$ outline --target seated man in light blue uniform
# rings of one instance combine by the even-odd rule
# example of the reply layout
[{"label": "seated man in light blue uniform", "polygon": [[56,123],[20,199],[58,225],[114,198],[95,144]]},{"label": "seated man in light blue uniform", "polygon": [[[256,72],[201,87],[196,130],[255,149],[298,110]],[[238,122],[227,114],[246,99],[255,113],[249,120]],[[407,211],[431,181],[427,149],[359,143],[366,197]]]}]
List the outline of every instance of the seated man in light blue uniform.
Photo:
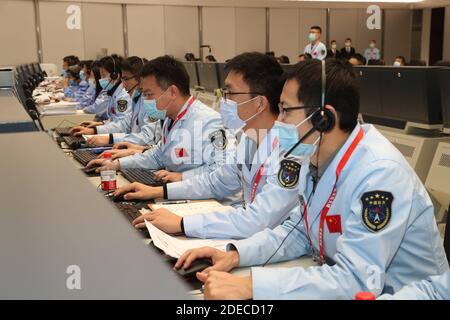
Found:
[{"label": "seated man in light blue uniform", "polygon": [[[150,221],[157,227],[165,232],[176,233],[184,232],[186,236],[205,238],[246,238],[268,227],[273,228],[283,222],[290,214],[290,210],[296,207],[298,199],[297,183],[298,179],[288,186],[279,185],[277,177],[279,164],[279,146],[277,134],[272,128],[279,112],[278,106],[282,85],[282,69],[274,58],[261,53],[244,53],[230,60],[226,67],[228,74],[225,83],[227,89],[225,96],[222,100],[220,112],[225,126],[238,132],[238,144],[237,151],[231,162],[224,165],[212,172],[198,175],[191,179],[168,184],[164,187],[154,187],[138,185],[133,192],[125,195],[126,199],[146,199],[163,197],[167,199],[205,199],[214,198],[222,200],[237,193],[241,200],[238,207],[224,212],[210,212],[203,214],[181,217],[165,209],[154,210],[151,214],[146,214],[134,221],[135,228],[145,228],[144,219]],[[134,187],[126,186],[118,190],[117,194],[125,193]],[[279,203],[276,212],[270,203]],[[232,94],[238,92],[243,94]]]},{"label": "seated man in light blue uniform", "polygon": [[224,163],[229,150],[234,150],[234,140],[227,144],[224,136],[223,143],[216,142],[213,137],[224,130],[219,114],[199,101],[189,94],[189,77],[185,68],[182,63],[168,56],[164,56],[152,60],[145,65],[141,74],[142,93],[145,98],[145,102],[155,111],[163,112],[165,116],[162,132],[162,138],[158,145],[142,153],[112,161],[100,159],[91,162],[90,166],[101,165],[96,171],[125,169],[132,168],[143,168],[153,170],[164,169],[165,174],[170,176],[170,181],[179,181],[204,172],[211,172]]},{"label": "seated man in light blue uniform", "polygon": [[[227,252],[208,247],[187,251],[174,266],[186,268],[197,258],[210,258],[214,266],[196,275],[200,280],[205,282],[205,299],[354,299],[356,292],[369,291],[378,296],[383,293],[393,293],[410,283],[425,278],[429,275],[440,275],[449,269],[441,239],[436,223],[432,203],[423,184],[399,151],[371,125],[359,125],[357,121],[359,106],[359,91],[355,72],[347,61],[330,59],[325,62],[310,60],[299,63],[287,77],[281,97],[282,110],[279,119],[285,123],[286,131],[280,132],[280,142],[285,135],[300,143],[311,153],[303,162],[299,175],[299,209],[286,222],[272,230],[266,229],[245,240],[240,240],[227,246]],[[225,272],[239,266],[252,266],[291,260],[302,256],[311,256],[319,265],[311,267],[275,268],[253,267],[249,277],[238,277]],[[282,182],[290,181],[292,169],[281,164],[279,177]],[[291,143],[280,145],[288,150]],[[312,144],[319,138],[317,148]]]},{"label": "seated man in light blue uniform", "polygon": [[[124,118],[104,124],[92,127],[77,127],[77,134],[93,135],[100,134],[87,140],[88,145],[93,146],[102,146],[124,141],[135,144],[144,145],[155,144],[160,141],[161,131],[159,119],[149,118],[146,111],[142,107],[143,99],[139,87],[139,75],[145,62],[142,58],[134,56],[126,59],[121,65],[121,69],[122,75],[121,79],[125,89],[132,97],[132,112],[128,113]],[[109,134],[109,136],[104,136],[104,134]]]}]

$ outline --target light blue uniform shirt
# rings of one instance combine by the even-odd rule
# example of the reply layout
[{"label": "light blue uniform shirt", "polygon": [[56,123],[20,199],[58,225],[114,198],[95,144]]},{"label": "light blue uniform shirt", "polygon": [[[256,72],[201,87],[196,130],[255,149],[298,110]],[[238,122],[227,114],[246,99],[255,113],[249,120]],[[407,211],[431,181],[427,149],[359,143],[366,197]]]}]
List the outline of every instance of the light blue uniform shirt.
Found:
[{"label": "light blue uniform shirt", "polygon": [[427,280],[423,280],[419,282],[415,282],[403,288],[399,291],[392,295],[383,295],[378,299],[383,300],[389,300],[393,299],[398,300],[450,300],[450,270],[439,276],[430,276]]},{"label": "light blue uniform shirt", "polygon": [[95,100],[93,104],[90,105],[83,109],[85,113],[96,114],[99,118],[103,117],[105,118],[107,108],[110,100],[111,100],[111,96],[107,95],[107,90],[103,89],[102,90],[99,94]]},{"label": "light blue uniform shirt", "polygon": [[122,83],[121,83],[112,94],[111,98],[108,103],[106,110],[106,119],[112,121],[116,121],[125,117],[127,114],[132,113],[132,103],[131,98],[127,92],[124,88]]},{"label": "light blue uniform shirt", "polygon": [[72,98],[76,101],[78,101],[76,99],[84,94],[87,90],[89,86],[89,85],[86,81],[82,81],[77,85],[73,86],[69,86],[64,89],[64,93],[65,97]]},{"label": "light blue uniform shirt", "polygon": [[[315,252],[319,252],[319,241],[318,237],[320,214],[332,191],[338,164],[362,126],[365,133],[342,172],[337,184],[337,193],[327,216],[340,216],[342,233],[330,231],[328,221],[324,225],[324,249],[327,265],[307,268],[252,268],[253,295],[254,299],[353,299],[357,292],[370,291],[378,296],[382,293],[393,293],[408,284],[425,278],[430,275],[440,275],[449,268],[434,216],[433,205],[422,183],[398,150],[371,125],[358,126],[331,162],[318,183],[313,197],[307,200],[312,193],[313,184],[307,159],[300,170],[299,195],[308,205],[308,217],[312,245]],[[240,266],[263,265],[280,245],[289,232],[297,225],[270,262],[285,261],[312,254],[303,218],[303,207],[301,204],[291,218],[273,230],[267,229],[247,239],[234,243],[240,255]],[[370,193],[374,198],[381,192],[390,193],[393,198],[388,215],[371,215],[379,212],[374,208],[370,209],[364,204]],[[381,230],[373,231],[370,224],[374,222],[377,217]],[[369,211],[369,220],[364,218]]]},{"label": "light blue uniform shirt", "polygon": [[140,145],[157,144],[161,137],[161,125],[159,120],[149,119],[142,107],[144,97],[140,95],[132,100],[132,112],[127,113],[124,117],[116,121],[112,121],[104,125],[96,126],[97,134],[113,134],[113,142],[115,143],[124,141]]},{"label": "light blue uniform shirt", "polygon": [[94,100],[96,91],[95,86],[90,85],[87,81],[83,81],[80,83],[80,87],[83,83],[83,86],[86,86],[86,89],[82,91],[81,90],[76,93],[73,100],[79,102],[81,107],[89,106],[90,105],[94,103]]},{"label": "light blue uniform shirt", "polygon": [[187,107],[188,109],[182,118],[174,124],[170,131],[168,129],[172,120],[166,117],[162,128],[166,128],[166,132],[162,132],[163,137],[157,145],[157,146],[143,153],[119,159],[121,169],[136,168],[144,168],[153,170],[164,169],[174,172],[183,172],[183,180],[205,172],[210,172],[214,170],[225,163],[228,152],[232,152],[234,148],[234,141],[229,141],[225,149],[218,143],[218,139],[213,141],[211,135],[224,129],[220,116],[217,112],[208,107],[198,100],[195,100],[189,108],[188,103],[195,97],[190,97],[179,112],[181,115]]},{"label": "light blue uniform shirt", "polygon": [[[183,219],[185,234],[190,237],[209,238],[246,238],[266,228],[273,228],[280,224],[290,215],[290,211],[297,206],[298,192],[295,188],[286,189],[278,183],[278,174],[280,150],[278,146],[278,138],[275,132],[270,130],[255,153],[249,152],[249,143],[257,144],[243,133],[236,151],[233,155],[232,161],[212,172],[196,176],[193,179],[167,184],[167,195],[169,199],[205,199],[212,198],[223,199],[238,192],[238,197],[242,200],[242,189],[246,207],[241,206],[226,211],[186,216]],[[263,169],[260,181],[256,186],[255,180],[262,165]],[[255,186],[254,198],[252,202],[252,191]],[[273,208],[273,204],[277,204],[277,208]]]}]

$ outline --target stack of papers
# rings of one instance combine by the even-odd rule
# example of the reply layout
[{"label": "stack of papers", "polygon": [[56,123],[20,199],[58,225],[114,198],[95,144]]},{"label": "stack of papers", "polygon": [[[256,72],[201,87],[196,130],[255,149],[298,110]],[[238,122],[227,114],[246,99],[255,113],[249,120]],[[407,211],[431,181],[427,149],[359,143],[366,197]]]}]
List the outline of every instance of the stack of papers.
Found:
[{"label": "stack of papers", "polygon": [[233,208],[230,206],[225,206],[214,200],[210,200],[206,201],[196,201],[187,203],[179,204],[156,204],[152,205],[152,209],[155,210],[160,208],[164,208],[178,215],[183,217],[189,215],[206,213],[211,212],[224,212]]},{"label": "stack of papers", "polygon": [[[148,230],[155,246],[161,250],[166,254],[174,258],[179,258],[185,251],[206,246],[213,247],[224,251],[226,245],[234,242],[234,240],[226,239],[214,240],[216,239],[199,239],[187,238],[184,236],[172,236],[162,231],[154,226],[149,222],[145,221]],[[207,201],[196,201],[180,204],[155,204],[151,206],[153,210],[164,208],[182,217],[190,215],[221,211],[226,211],[233,208],[229,206],[225,206],[214,200],[209,200]]]},{"label": "stack of papers", "polygon": [[147,221],[145,221],[148,230],[152,239],[153,244],[158,248],[168,255],[174,258],[179,258],[185,251],[206,246],[213,247],[220,250],[225,250],[225,246],[230,243],[234,243],[234,240],[223,240],[201,239],[188,239],[185,237],[177,237],[171,236],[157,228]]},{"label": "stack of papers", "polygon": [[77,111],[77,107],[79,104],[79,102],[75,102],[59,101],[61,102],[47,104],[45,105],[38,105],[37,108],[40,114],[43,115],[49,115],[68,114],[75,114]]}]

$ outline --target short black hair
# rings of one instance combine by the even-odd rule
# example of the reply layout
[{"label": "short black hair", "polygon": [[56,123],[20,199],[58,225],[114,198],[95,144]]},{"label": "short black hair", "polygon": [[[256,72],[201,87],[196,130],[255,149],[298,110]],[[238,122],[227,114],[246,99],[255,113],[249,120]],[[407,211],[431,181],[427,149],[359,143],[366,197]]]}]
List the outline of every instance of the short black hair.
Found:
[{"label": "short black hair", "polygon": [[78,65],[82,68],[86,67],[87,70],[87,74],[90,74],[91,72],[91,66],[93,62],[92,60],[84,60],[80,61]]},{"label": "short black hair", "polygon": [[259,93],[267,98],[269,102],[272,114],[277,115],[279,114],[279,110],[278,105],[282,89],[283,81],[282,77],[283,73],[283,70],[275,58],[271,56],[257,52],[247,52],[236,56],[225,64],[225,73],[233,72],[241,74],[245,82],[249,85],[250,91]]},{"label": "short black hair", "polygon": [[81,70],[81,67],[78,65],[72,65],[74,66],[70,66],[67,70],[67,73],[71,75],[74,78],[78,80],[80,79],[80,75],[79,74]]},{"label": "short black hair", "polygon": [[364,65],[366,64],[366,60],[363,55],[359,53],[355,53],[350,56],[350,59],[353,58],[359,61],[360,63],[360,64]]},{"label": "short black hair", "polygon": [[289,57],[288,57],[285,55],[281,55],[281,56],[277,58],[277,61],[281,64],[290,64],[290,60]]},{"label": "short black hair", "polygon": [[312,26],[311,25],[310,29],[318,30],[321,34],[322,32],[322,30],[320,26],[316,25]]},{"label": "short black hair", "polygon": [[351,38],[346,38],[345,41],[349,41],[347,40],[352,41]]},{"label": "short black hair", "polygon": [[402,60],[403,64],[406,64],[406,58],[403,56],[397,56],[395,59],[395,60],[398,59]]},{"label": "short black hair", "polygon": [[129,72],[135,76],[135,77],[139,77],[144,64],[148,62],[146,59],[138,57],[139,56],[131,56],[124,60],[121,64],[121,68],[122,72],[124,71]]},{"label": "short black hair", "polygon": [[159,87],[165,90],[171,85],[175,85],[182,94],[186,96],[190,95],[190,79],[188,74],[185,68],[183,63],[171,56],[166,55],[164,56],[158,57],[146,63],[142,69],[140,76],[143,78],[150,76],[154,76],[155,77]]},{"label": "short black hair", "polygon": [[111,54],[113,55],[102,57],[99,61],[100,67],[106,70],[111,74],[116,74],[121,76],[121,65],[124,59],[120,56],[115,54]]},{"label": "short black hair", "polygon": [[336,40],[331,40],[330,43],[336,43]]},{"label": "short black hair", "polygon": [[69,65],[67,66],[73,66],[79,64],[80,61],[78,57],[74,55],[68,55],[63,58],[63,62],[65,62]]},{"label": "short black hair", "polygon": [[[328,59],[326,62],[326,78],[325,103],[334,107],[340,118],[339,126],[342,131],[351,132],[357,124],[357,120],[359,111],[359,85],[356,74],[352,66],[348,61],[341,59]],[[311,59],[298,63],[293,70],[288,73],[286,77],[289,81],[295,79],[300,85],[297,96],[298,100],[306,106],[321,106],[322,78],[322,68],[321,61],[315,59]],[[317,110],[313,108],[306,112],[308,116]]]}]

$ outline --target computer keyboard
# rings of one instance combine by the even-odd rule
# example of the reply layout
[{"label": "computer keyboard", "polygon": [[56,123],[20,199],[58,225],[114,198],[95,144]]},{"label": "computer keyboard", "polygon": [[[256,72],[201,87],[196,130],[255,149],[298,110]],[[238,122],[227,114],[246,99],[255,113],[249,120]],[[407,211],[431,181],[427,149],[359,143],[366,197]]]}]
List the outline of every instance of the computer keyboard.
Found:
[{"label": "computer keyboard", "polygon": [[81,144],[83,144],[85,143],[85,139],[81,136],[65,136],[64,138],[63,136],[63,141],[67,144],[69,148],[74,150],[77,149],[81,148]]},{"label": "computer keyboard", "polygon": [[[114,204],[119,211],[131,222],[133,221],[141,215],[140,210],[144,208],[148,208],[147,204],[148,203],[144,202],[122,201],[124,202],[114,202]],[[150,234],[146,228],[142,229],[138,229],[148,238],[150,238]]]},{"label": "computer keyboard", "polygon": [[70,134],[69,132],[72,127],[60,127],[55,129],[55,133],[59,135],[60,136],[69,136]]},{"label": "computer keyboard", "polygon": [[91,151],[84,150],[80,149],[82,150],[77,150],[73,151],[73,155],[74,159],[81,163],[84,167],[85,166],[92,160],[96,159],[98,155],[98,154],[95,153]]},{"label": "computer keyboard", "polygon": [[161,180],[156,179],[154,172],[150,170],[146,169],[139,169],[135,168],[133,169],[129,169],[121,170],[122,175],[129,181],[132,182],[137,182],[152,186],[163,186],[164,182]]}]

